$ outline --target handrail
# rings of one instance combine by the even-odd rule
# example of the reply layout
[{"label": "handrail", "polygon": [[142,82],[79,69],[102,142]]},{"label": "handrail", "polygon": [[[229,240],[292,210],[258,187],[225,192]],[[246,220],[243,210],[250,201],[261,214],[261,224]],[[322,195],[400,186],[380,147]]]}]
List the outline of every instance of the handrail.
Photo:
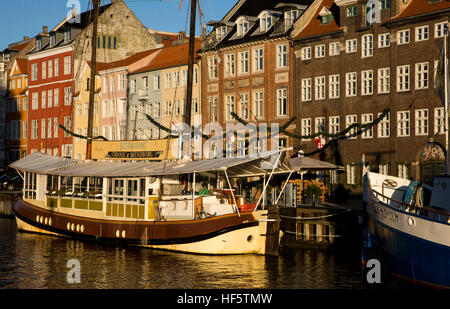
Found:
[{"label": "handrail", "polygon": [[417,210],[424,210],[429,211],[436,214],[441,215],[450,216],[450,212],[439,211],[428,207],[419,207],[412,205],[406,203],[402,201],[401,202],[393,199],[382,194],[372,189],[373,192],[378,195],[381,196],[386,199],[397,203],[401,205],[402,206],[402,210],[406,208],[406,207],[410,207]]}]

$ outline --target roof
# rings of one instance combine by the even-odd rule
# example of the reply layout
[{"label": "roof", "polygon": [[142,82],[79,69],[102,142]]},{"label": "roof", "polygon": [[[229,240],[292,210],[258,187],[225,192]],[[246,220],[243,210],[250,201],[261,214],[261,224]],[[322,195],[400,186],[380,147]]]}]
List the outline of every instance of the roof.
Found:
[{"label": "roof", "polygon": [[[130,72],[130,74],[133,74],[145,72],[162,69],[183,65],[187,65],[189,56],[189,44],[185,43],[162,48],[161,51],[149,64],[134,71]],[[198,58],[197,52],[200,48],[200,40],[196,38],[194,48],[195,52],[194,59]]]},{"label": "roof", "polygon": [[37,152],[27,156],[9,165],[10,167],[23,171],[32,172],[41,174],[80,177],[94,176],[103,177],[148,177],[165,176],[226,170],[230,177],[243,177],[260,176],[271,172],[273,166],[269,164],[273,157],[277,158],[279,153],[285,159],[280,159],[280,164],[274,169],[274,173],[286,173],[291,171],[288,161],[284,152],[269,152],[257,157],[229,158],[221,158],[205,160],[191,161],[151,162],[119,162],[91,161],[77,160],[57,157]]},{"label": "roof", "polygon": [[295,157],[290,159],[290,164],[292,169],[295,170],[334,170],[343,169],[343,167],[324,161],[322,161],[307,157]]},{"label": "roof", "polygon": [[[97,62],[96,66],[97,72],[114,69],[116,68],[125,67],[130,65],[160,50],[159,48],[157,49],[153,49],[140,52],[121,60],[109,63],[99,62]],[[87,60],[87,64],[90,66],[91,62]]]},{"label": "roof", "polygon": [[433,2],[428,0],[411,0],[409,4],[397,15],[390,19],[390,21],[395,21],[419,15],[436,12],[441,10],[450,9],[450,1],[446,0],[437,1]]},{"label": "roof", "polygon": [[[305,27],[297,34],[294,37],[294,39],[301,39],[320,35],[335,32],[342,30],[341,29],[336,22],[336,14],[332,14],[335,16],[329,24],[322,24],[321,21],[320,12],[325,8],[329,10],[333,13],[333,7],[335,5],[333,0],[322,0],[318,6],[311,5],[308,9],[316,9],[315,13],[311,15],[311,19],[307,23]],[[309,16],[305,14],[304,16]]]},{"label": "roof", "polygon": [[27,59],[17,58],[15,60],[17,64],[18,68],[21,73],[21,74],[26,75],[27,73],[27,63],[28,63]]}]

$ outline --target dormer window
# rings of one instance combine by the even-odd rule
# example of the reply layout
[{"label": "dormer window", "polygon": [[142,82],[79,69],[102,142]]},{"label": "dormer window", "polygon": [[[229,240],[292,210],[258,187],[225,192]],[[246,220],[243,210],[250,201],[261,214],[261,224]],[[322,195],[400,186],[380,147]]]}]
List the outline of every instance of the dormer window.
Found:
[{"label": "dormer window", "polygon": [[240,37],[245,35],[249,29],[249,24],[248,20],[244,17],[239,17],[237,21],[237,35]]},{"label": "dormer window", "polygon": [[42,47],[42,39],[40,38],[39,37],[36,41],[36,51],[39,51]]},{"label": "dormer window", "polygon": [[222,39],[226,36],[227,32],[227,28],[226,26],[222,26],[217,28],[216,27],[215,33],[216,31],[216,40],[218,41]]},{"label": "dormer window", "polygon": [[64,43],[66,44],[70,42],[71,38],[71,33],[70,28],[68,31],[67,29],[64,33]]},{"label": "dormer window", "polygon": [[51,34],[50,39],[50,47],[51,47],[55,46],[56,42],[56,36],[55,34]]},{"label": "dormer window", "polygon": [[293,24],[297,18],[298,16],[298,10],[291,10],[284,13],[285,24],[286,28],[290,28]]},{"label": "dormer window", "polygon": [[333,21],[333,16],[330,10],[324,6],[320,12],[319,13],[319,14],[321,18],[321,24],[325,25],[331,23],[332,19]]},{"label": "dormer window", "polygon": [[271,13],[266,11],[265,11],[259,16],[260,22],[260,31],[264,32],[268,30],[273,24],[273,17]]}]

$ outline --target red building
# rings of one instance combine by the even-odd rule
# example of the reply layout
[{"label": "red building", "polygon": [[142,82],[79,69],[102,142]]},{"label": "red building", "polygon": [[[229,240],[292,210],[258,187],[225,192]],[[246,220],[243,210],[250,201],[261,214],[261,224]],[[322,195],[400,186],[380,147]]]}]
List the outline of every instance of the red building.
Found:
[{"label": "red building", "polygon": [[36,37],[36,49],[30,53],[28,58],[29,86],[29,100],[28,153],[32,153],[38,151],[60,156],[72,156],[72,137],[59,127],[60,124],[70,129],[72,121],[72,93],[74,88],[73,65],[73,50],[70,39],[75,29],[67,28],[49,34],[45,31]]}]

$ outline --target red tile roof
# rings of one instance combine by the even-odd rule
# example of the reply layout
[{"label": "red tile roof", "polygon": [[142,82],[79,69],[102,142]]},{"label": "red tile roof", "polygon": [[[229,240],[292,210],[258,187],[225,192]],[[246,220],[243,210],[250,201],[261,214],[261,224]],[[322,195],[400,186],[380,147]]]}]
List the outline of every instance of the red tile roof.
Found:
[{"label": "red tile roof", "polygon": [[450,8],[450,0],[442,0],[434,2],[430,2],[430,0],[411,0],[410,2],[398,15],[393,17],[390,21],[393,21],[414,16],[433,12]]},{"label": "red tile roof", "polygon": [[[294,39],[300,39],[313,36],[334,32],[341,30],[337,24],[335,18],[328,24],[321,24],[321,18],[319,14],[323,7],[330,9],[333,5],[335,1],[333,0],[322,0],[316,11],[312,16],[310,20],[303,30],[294,37]],[[313,9],[313,6],[309,7]]]},{"label": "red tile roof", "polygon": [[27,73],[27,59],[16,58],[15,60],[17,63],[19,70],[22,73],[20,74],[26,75]]},{"label": "red tile roof", "polygon": [[[148,50],[140,52],[121,60],[109,63],[99,62],[98,61],[96,65],[97,73],[105,70],[123,67],[130,65],[156,52],[161,49],[150,49],[152,50]],[[90,66],[91,62],[87,60],[87,64]]]},{"label": "red tile roof", "polygon": [[[140,68],[130,73],[133,73],[131,74],[161,69],[182,65],[188,65],[189,45],[190,44],[186,43],[184,44],[176,45],[168,47],[163,48],[159,54],[146,66]],[[194,59],[198,58],[197,52],[200,48],[200,40],[196,38],[194,47],[195,51]]]}]

